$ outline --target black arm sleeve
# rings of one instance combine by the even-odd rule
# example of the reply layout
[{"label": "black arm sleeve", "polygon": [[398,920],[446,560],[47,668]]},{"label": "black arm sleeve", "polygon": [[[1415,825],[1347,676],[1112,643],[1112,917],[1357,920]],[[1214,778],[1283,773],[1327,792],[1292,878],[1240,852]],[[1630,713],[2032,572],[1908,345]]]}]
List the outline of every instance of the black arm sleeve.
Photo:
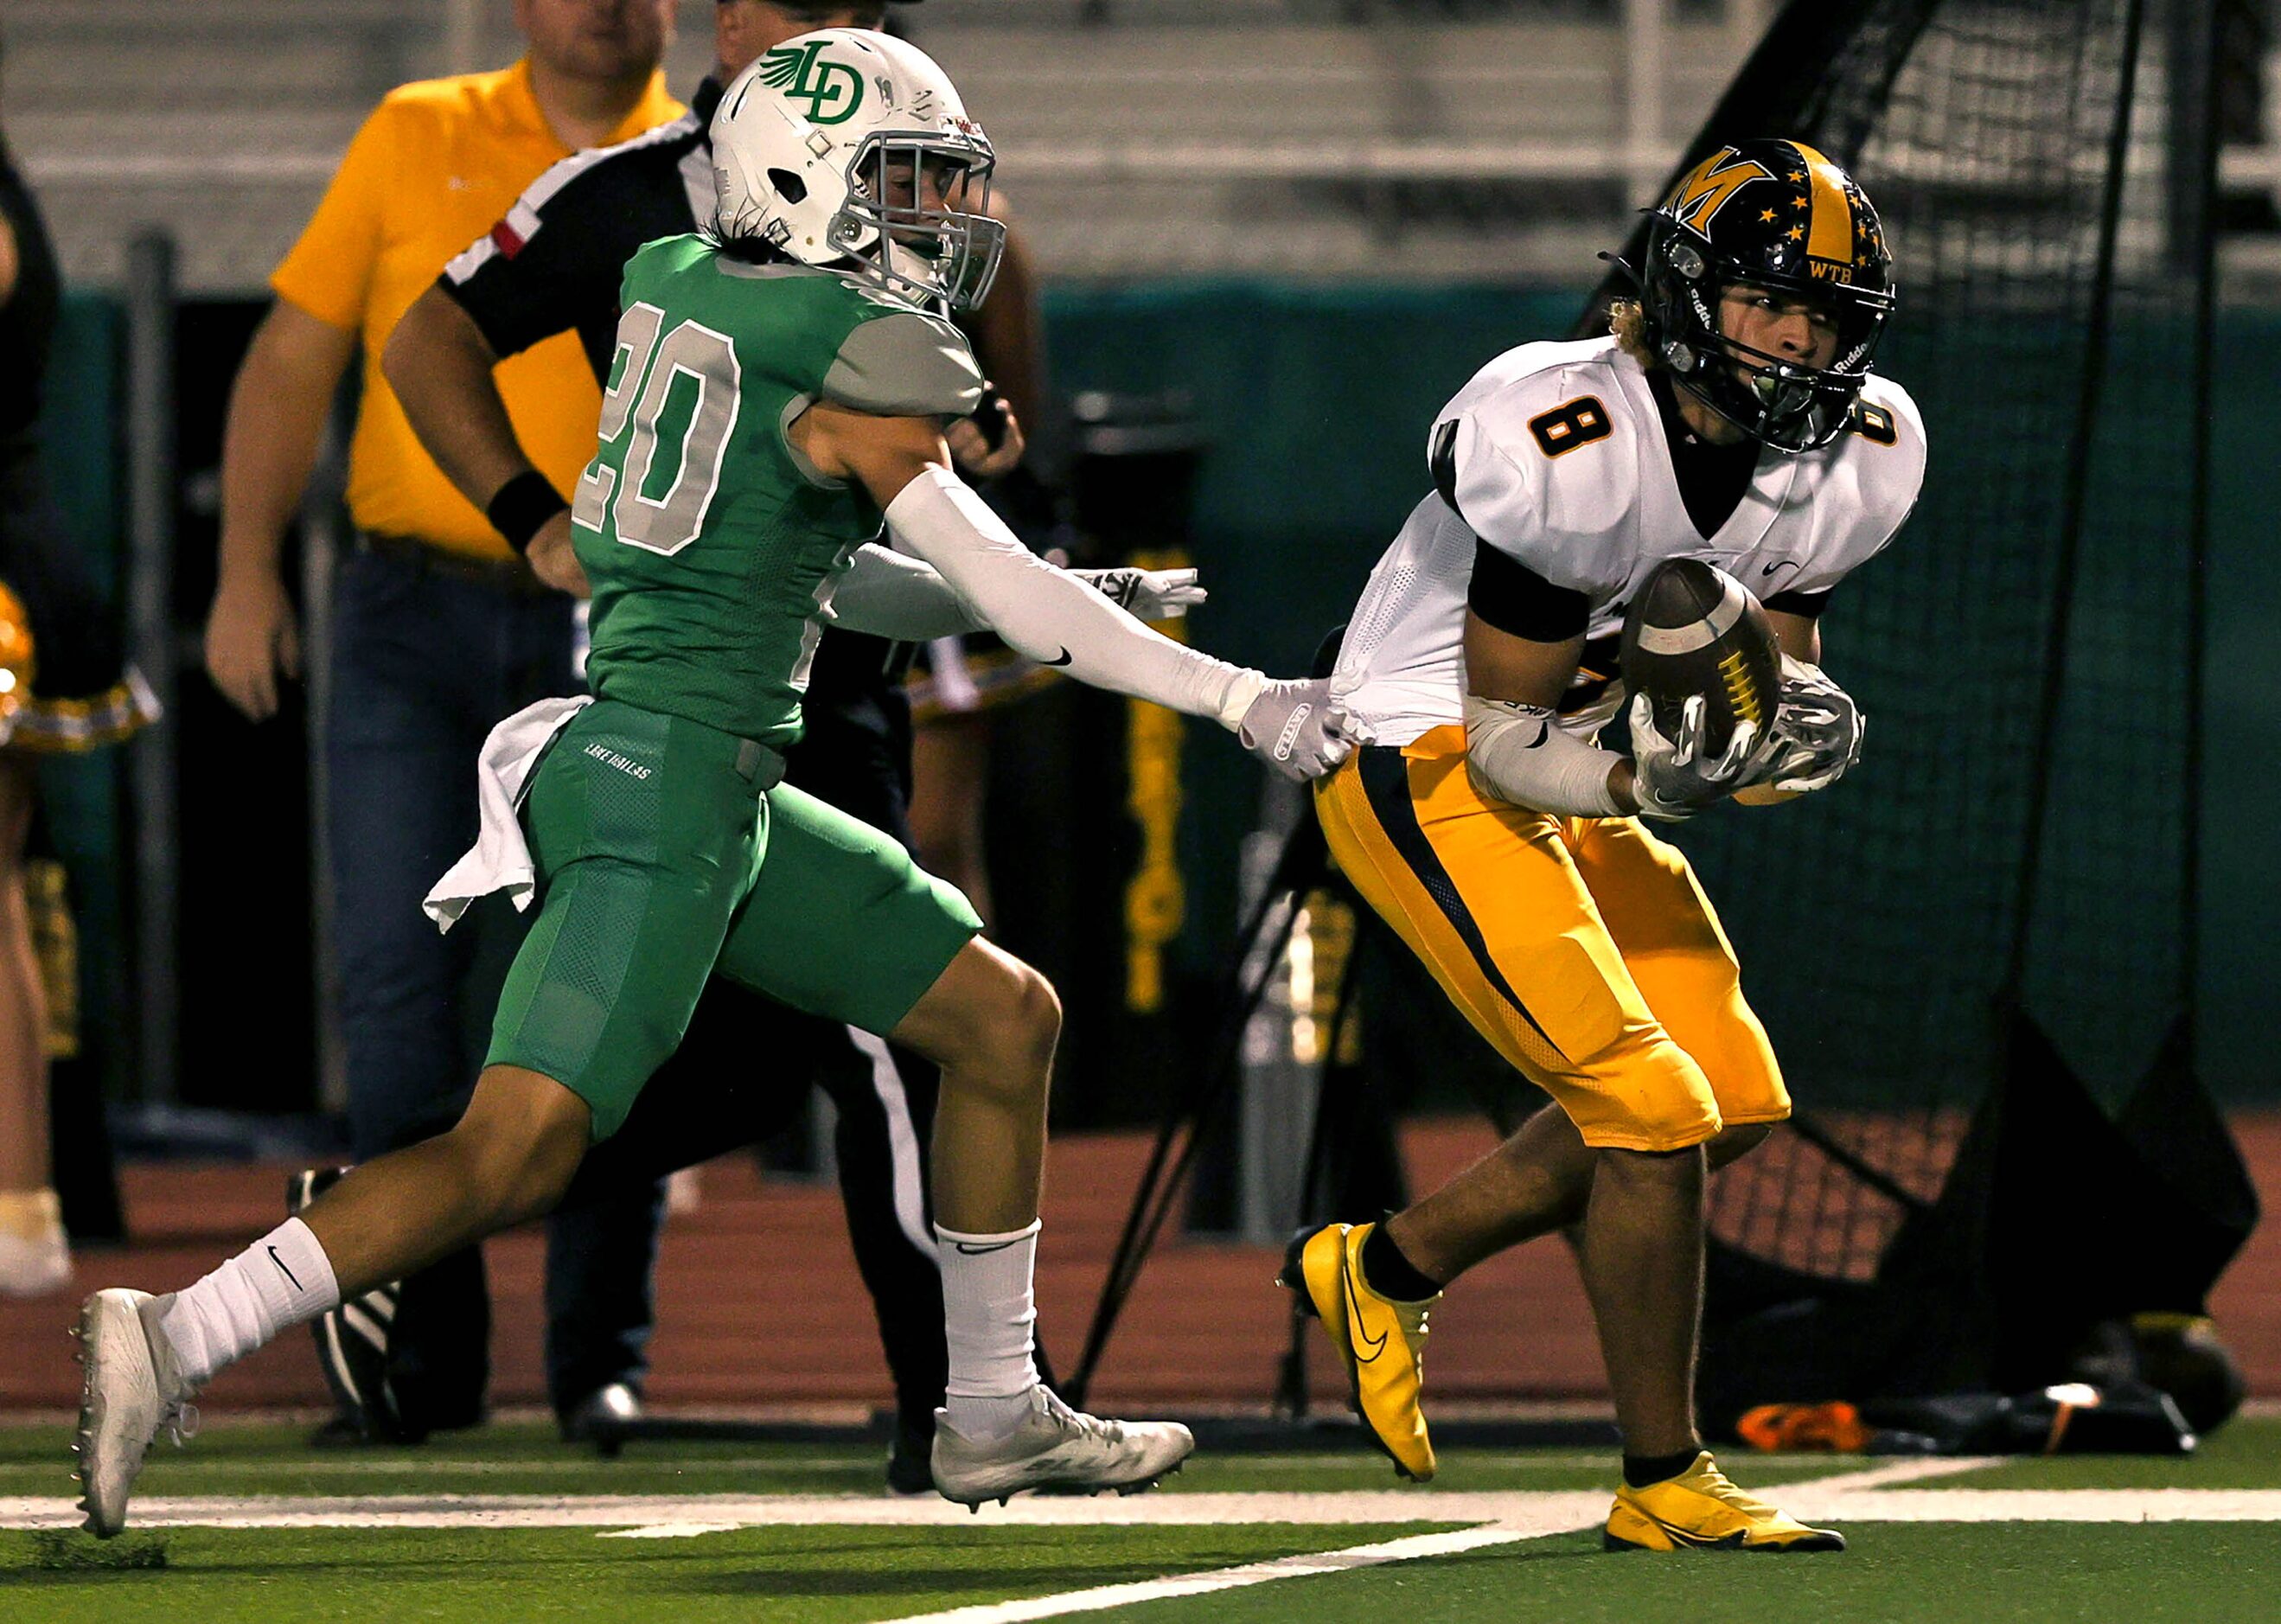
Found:
[{"label": "black arm sleeve", "polygon": [[1469,589],[1469,607],[1483,621],[1497,630],[1534,642],[1560,643],[1586,630],[1589,619],[1589,603],[1584,592],[1557,586],[1490,545],[1478,541]]},{"label": "black arm sleeve", "polygon": [[620,287],[625,264],[646,242],[690,231],[696,223],[679,163],[698,143],[697,129],[685,120],[620,147],[574,155],[540,176],[487,236],[446,266],[438,283],[468,313],[499,357],[517,353],[564,330],[576,330],[598,381],[606,383],[614,349]]},{"label": "black arm sleeve", "polygon": [[1820,592],[1805,592],[1796,591],[1781,592],[1764,600],[1764,607],[1771,611],[1812,619],[1818,618],[1827,607],[1831,593],[1829,589]]}]

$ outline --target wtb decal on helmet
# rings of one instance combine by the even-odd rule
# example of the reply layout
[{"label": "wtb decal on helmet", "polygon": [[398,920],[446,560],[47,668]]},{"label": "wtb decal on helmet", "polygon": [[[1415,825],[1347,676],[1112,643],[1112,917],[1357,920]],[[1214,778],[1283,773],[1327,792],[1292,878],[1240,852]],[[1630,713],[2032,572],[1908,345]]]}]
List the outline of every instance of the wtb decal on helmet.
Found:
[{"label": "wtb decal on helmet", "polygon": [[821,127],[845,123],[862,108],[865,89],[863,75],[851,65],[820,58],[827,41],[815,39],[807,44],[779,47],[766,52],[760,73],[761,81],[781,91],[787,98],[807,102],[808,120]]},{"label": "wtb decal on helmet", "polygon": [[[1647,344],[1678,386],[1773,450],[1795,452],[1827,447],[1845,429],[1893,302],[1891,257],[1875,210],[1852,176],[1820,151],[1796,140],[1759,139],[1730,143],[1696,166],[1651,213],[1643,262],[1637,273]],[[1834,339],[1828,365],[1815,365],[1800,355],[1757,350],[1724,329],[1720,313],[1722,300],[1736,288],[1812,308],[1826,321]]]}]

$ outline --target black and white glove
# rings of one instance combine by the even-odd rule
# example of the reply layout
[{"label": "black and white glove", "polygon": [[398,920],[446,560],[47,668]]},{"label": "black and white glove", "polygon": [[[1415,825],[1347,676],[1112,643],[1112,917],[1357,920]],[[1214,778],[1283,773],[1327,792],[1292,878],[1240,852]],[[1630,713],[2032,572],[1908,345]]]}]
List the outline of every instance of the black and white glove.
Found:
[{"label": "black and white glove", "polygon": [[1666,821],[1682,820],[1701,808],[1724,798],[1748,783],[1761,744],[1758,727],[1746,720],[1738,723],[1724,750],[1712,755],[1703,741],[1707,704],[1700,694],[1684,701],[1676,739],[1667,738],[1656,727],[1651,700],[1643,694],[1634,697],[1628,715],[1635,760],[1633,793],[1643,816]]},{"label": "black and white glove", "polygon": [[1269,680],[1244,711],[1235,732],[1248,751],[1290,780],[1305,783],[1332,771],[1350,754],[1357,742],[1345,715],[1331,701],[1329,678]]},{"label": "black and white glove", "polygon": [[1777,790],[1796,794],[1828,788],[1860,759],[1866,723],[1855,701],[1816,666],[1785,654],[1782,655],[1782,680],[1777,714],[1770,731],[1770,751],[1751,776],[1756,782],[1771,782]]},{"label": "black and white glove", "polygon": [[1208,591],[1197,584],[1198,571],[1193,568],[1168,570],[1153,570],[1127,567],[1099,569],[1074,569],[1069,572],[1135,616],[1145,621],[1181,618],[1190,607],[1206,601]]}]

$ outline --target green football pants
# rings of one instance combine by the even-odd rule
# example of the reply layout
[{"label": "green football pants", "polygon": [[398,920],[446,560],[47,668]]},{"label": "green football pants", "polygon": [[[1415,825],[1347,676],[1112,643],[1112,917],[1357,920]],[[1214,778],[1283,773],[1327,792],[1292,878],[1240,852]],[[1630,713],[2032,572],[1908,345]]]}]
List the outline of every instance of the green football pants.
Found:
[{"label": "green football pants", "polygon": [[653,1071],[680,1042],[707,978],[719,973],[800,1009],[882,1035],[894,1028],[981,926],[958,890],[922,871],[890,837],[787,785],[763,790],[750,773],[754,750],[738,738],[687,720],[603,700],[579,712],[537,767],[522,813],[540,886],[540,911],[516,958],[499,1004],[487,1063],[522,1066],[560,1081],[590,1104],[595,1141],[615,1133]]}]

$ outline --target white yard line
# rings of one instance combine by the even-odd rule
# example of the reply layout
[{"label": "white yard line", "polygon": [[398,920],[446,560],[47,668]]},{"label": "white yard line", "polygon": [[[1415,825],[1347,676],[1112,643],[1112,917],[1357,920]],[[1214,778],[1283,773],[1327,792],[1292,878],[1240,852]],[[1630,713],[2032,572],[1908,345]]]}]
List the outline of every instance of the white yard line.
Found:
[{"label": "white yard line", "polygon": [[1318,1553],[1303,1554],[1228,1568],[996,1604],[986,1604],[907,1617],[895,1624],[1009,1624],[1242,1588],[1264,1582],[1457,1553],[1562,1531],[1558,1527],[1534,1530],[1490,1526],[1444,1533],[1412,1535],[1379,1543]]},{"label": "white yard line", "polygon": [[[1446,1514],[1456,1518],[1458,1502],[1475,1513],[1501,1499],[1511,1507],[1488,1526],[1442,1534],[1423,1535],[1326,1552],[1302,1555],[1209,1572],[906,1617],[894,1624],[1010,1624],[1249,1586],[1264,1582],[1434,1557],[1593,1528],[1605,1519],[1610,1496],[1605,1491],[1522,1495],[1397,1494],[1394,1499],[1450,1506]],[[1978,1459],[1911,1460],[1823,1480],[1872,1499],[1881,1488],[1976,1468],[1988,1463]],[[1338,1495],[1319,1497],[1343,1502],[1355,1496]]]}]

